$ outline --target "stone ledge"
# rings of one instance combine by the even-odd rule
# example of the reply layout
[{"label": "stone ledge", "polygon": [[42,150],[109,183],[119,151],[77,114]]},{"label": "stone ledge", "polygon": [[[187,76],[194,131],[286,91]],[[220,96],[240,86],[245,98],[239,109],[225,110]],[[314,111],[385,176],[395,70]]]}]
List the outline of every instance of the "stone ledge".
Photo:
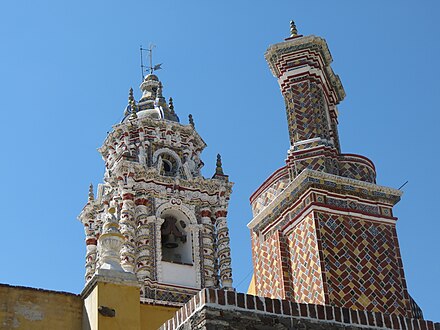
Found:
[{"label": "stone ledge", "polygon": [[[261,314],[260,318],[265,315],[274,319],[274,316],[284,320],[289,319],[291,324],[296,320],[302,320],[305,322],[321,323],[324,328],[338,326],[360,328],[393,329],[418,330],[440,330],[440,323],[435,323],[431,321],[416,319],[410,319],[399,315],[355,310],[339,307],[310,304],[303,304],[285,300],[260,297],[232,291],[217,290],[211,289],[203,289],[197,294],[177,312],[173,318],[169,320],[161,326],[160,330],[173,330],[178,329],[195,317],[207,317],[206,311],[203,316],[198,315],[202,310],[206,310],[241,313],[247,313]],[[225,315],[221,313],[218,315]]]},{"label": "stone ledge", "polygon": [[107,269],[98,269],[98,272],[94,274],[92,278],[87,282],[80,295],[83,300],[90,294],[97,284],[98,282],[116,284],[128,286],[140,287],[140,283],[138,282],[137,278],[133,273],[116,271]]}]

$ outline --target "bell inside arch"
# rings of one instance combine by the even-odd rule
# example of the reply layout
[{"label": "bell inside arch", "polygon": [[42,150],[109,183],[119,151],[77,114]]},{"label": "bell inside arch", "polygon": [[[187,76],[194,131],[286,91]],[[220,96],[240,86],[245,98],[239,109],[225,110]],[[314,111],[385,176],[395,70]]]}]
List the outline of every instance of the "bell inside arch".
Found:
[{"label": "bell inside arch", "polygon": [[178,247],[178,245],[176,237],[172,233],[167,236],[165,240],[164,246],[169,249],[174,249]]}]

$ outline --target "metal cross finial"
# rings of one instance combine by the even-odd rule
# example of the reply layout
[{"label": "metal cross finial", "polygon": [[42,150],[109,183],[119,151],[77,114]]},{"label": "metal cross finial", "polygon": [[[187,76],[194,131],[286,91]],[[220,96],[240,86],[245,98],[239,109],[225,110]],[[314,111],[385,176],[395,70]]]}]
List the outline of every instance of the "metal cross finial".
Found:
[{"label": "metal cross finial", "polygon": [[298,32],[294,21],[292,19],[290,22],[290,29],[291,37],[293,37],[298,35]]},{"label": "metal cross finial", "polygon": [[[149,71],[149,74],[152,74],[153,72],[158,70],[162,68],[161,67],[162,63],[158,64],[157,64],[153,66],[153,50],[156,46],[152,44],[151,43],[148,49],[142,48],[142,44],[140,47],[141,64],[142,78],[143,80],[144,78],[145,69]],[[143,61],[143,51],[147,51],[148,52],[149,62],[149,66],[144,66]]]}]

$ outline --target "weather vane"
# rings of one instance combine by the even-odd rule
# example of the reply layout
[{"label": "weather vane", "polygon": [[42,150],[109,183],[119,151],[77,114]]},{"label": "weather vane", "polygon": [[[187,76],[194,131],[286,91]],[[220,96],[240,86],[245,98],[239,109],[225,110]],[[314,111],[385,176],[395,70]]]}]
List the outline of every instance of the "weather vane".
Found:
[{"label": "weather vane", "polygon": [[[162,63],[158,64],[157,64],[153,66],[153,60],[152,56],[153,54],[153,50],[156,46],[152,44],[151,43],[148,49],[142,48],[142,44],[140,47],[140,53],[141,67],[142,81],[145,77],[145,71],[148,70],[150,75],[151,74],[155,71],[156,71],[162,68],[161,67]],[[143,63],[143,51],[147,51],[148,52],[149,62],[149,66],[145,66]]]}]

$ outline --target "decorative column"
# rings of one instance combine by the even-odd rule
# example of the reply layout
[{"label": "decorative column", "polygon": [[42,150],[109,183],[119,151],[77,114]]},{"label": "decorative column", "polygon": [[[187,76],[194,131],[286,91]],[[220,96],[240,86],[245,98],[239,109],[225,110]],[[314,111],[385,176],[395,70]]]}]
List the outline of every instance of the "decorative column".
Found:
[{"label": "decorative column", "polygon": [[155,218],[155,240],[156,260],[156,278],[159,282],[162,281],[162,255],[161,236],[161,227],[165,220],[166,219],[160,218]]},{"label": "decorative column", "polygon": [[194,265],[195,270],[196,268],[196,284],[197,288],[201,288],[201,282],[202,278],[201,273],[201,263],[200,259],[201,255],[200,242],[200,235],[201,227],[203,227],[199,224],[189,224],[188,228],[192,235],[193,247],[192,245],[194,261],[193,259]]},{"label": "decorative column", "polygon": [[217,209],[215,213],[216,219],[215,223],[217,231],[217,245],[219,262],[220,278],[222,287],[226,289],[232,289],[232,271],[231,267],[230,246],[230,242],[229,235],[226,218],[227,212],[224,208],[220,208],[222,209]]},{"label": "decorative column", "polygon": [[96,268],[97,246],[97,241],[94,229],[93,228],[93,221],[89,221],[89,226],[85,226],[86,240],[86,264],[85,268],[86,268],[85,280],[88,281],[92,278],[95,272]]},{"label": "decorative column", "polygon": [[93,185],[90,184],[88,196],[88,202],[84,208],[79,218],[84,226],[85,233],[86,237],[85,241],[86,243],[86,264],[85,268],[86,268],[85,280],[88,281],[92,278],[94,273],[96,269],[97,247],[97,225],[96,221],[97,219],[93,189]]},{"label": "decorative column", "polygon": [[205,287],[215,287],[216,277],[214,266],[214,227],[211,220],[211,210],[208,208],[203,208],[200,212],[201,218],[201,222],[203,226],[202,242],[203,244],[202,248],[203,253],[204,273]]},{"label": "decorative column", "polygon": [[153,240],[152,223],[156,217],[152,216],[148,216],[148,207],[144,205],[137,205],[136,208],[136,248],[137,252],[135,265],[136,263],[136,274],[139,280],[152,279],[153,275],[153,263],[154,259],[153,250]]},{"label": "decorative column", "polygon": [[124,187],[122,190],[122,204],[120,224],[121,228],[121,234],[125,236],[125,241],[121,250],[121,256],[122,266],[126,271],[134,273],[135,261],[135,225],[134,216],[135,204],[133,200],[134,196],[132,190],[128,188]]}]

